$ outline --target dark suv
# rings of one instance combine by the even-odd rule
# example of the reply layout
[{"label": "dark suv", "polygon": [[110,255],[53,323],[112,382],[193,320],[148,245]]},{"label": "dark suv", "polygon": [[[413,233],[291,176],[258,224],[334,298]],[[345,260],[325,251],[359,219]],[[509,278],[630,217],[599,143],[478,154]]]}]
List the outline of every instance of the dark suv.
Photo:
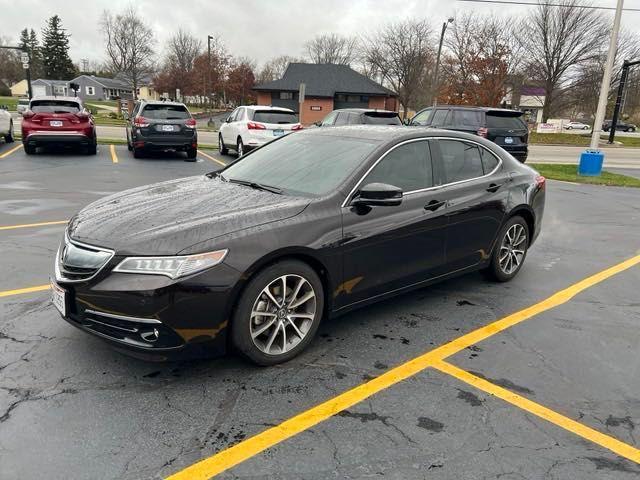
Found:
[{"label": "dark suv", "polygon": [[149,101],[143,100],[136,103],[132,114],[127,120],[127,142],[129,150],[133,151],[134,157],[139,158],[147,151],[185,151],[189,160],[195,161],[197,154],[197,142],[196,121],[183,103],[164,101]]},{"label": "dark suv", "polygon": [[[637,128],[636,125],[618,120],[616,124],[616,130],[628,132],[635,132]],[[610,131],[612,123],[612,120],[605,120],[603,124],[603,130],[606,132]]]},{"label": "dark suv", "polygon": [[386,110],[382,110],[358,108],[353,108],[349,109],[341,109],[335,110],[328,114],[322,121],[315,124],[322,127],[326,126],[354,125],[359,124],[382,125],[401,125],[402,123],[397,112]]},{"label": "dark suv", "polygon": [[521,162],[525,163],[528,153],[528,127],[522,118],[523,112],[513,110],[485,107],[449,106],[438,106],[424,109],[418,112],[410,121],[410,125],[417,126],[427,126],[476,134],[494,142],[512,155]]}]

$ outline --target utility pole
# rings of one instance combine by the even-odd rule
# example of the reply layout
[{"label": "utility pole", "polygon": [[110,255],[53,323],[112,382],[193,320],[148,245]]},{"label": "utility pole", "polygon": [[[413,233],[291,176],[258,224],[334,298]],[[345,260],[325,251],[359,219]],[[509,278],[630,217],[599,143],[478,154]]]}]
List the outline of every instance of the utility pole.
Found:
[{"label": "utility pole", "polygon": [[596,116],[590,146],[590,150],[597,150],[603,123],[606,112],[607,102],[616,50],[620,26],[621,17],[624,0],[618,0],[615,13],[613,27],[611,35],[606,65],[602,82]]},{"label": "utility pole", "polygon": [[23,65],[23,69],[25,70],[28,90],[29,99],[33,98],[31,80],[30,62],[30,58],[28,48],[26,47],[0,46],[0,48],[4,49],[17,50],[21,51],[21,61]]},{"label": "utility pole", "polygon": [[437,106],[438,92],[438,75],[440,63],[441,53],[443,45],[444,36],[449,23],[453,23],[454,19],[455,18],[451,17],[445,22],[443,22],[440,38],[435,69],[433,81],[433,90],[434,88],[433,97],[433,107]]},{"label": "utility pole", "polygon": [[207,97],[209,105],[209,110],[211,110],[211,100],[210,96],[211,90],[211,41],[215,38],[209,34],[207,37],[208,50],[208,54],[207,83]]}]

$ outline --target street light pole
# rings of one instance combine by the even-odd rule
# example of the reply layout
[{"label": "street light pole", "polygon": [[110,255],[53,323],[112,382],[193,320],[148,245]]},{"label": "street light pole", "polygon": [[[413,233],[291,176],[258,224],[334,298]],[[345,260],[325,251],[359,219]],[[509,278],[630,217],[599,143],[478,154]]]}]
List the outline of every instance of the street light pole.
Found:
[{"label": "street light pole", "polygon": [[601,87],[598,105],[590,146],[590,150],[597,150],[603,123],[606,111],[607,102],[610,85],[615,54],[617,47],[617,43],[624,0],[618,0],[615,13],[613,26],[610,41],[606,64]]},{"label": "street light pole", "polygon": [[438,90],[438,75],[440,63],[441,54],[443,43],[444,37],[448,24],[453,22],[455,18],[451,17],[445,22],[443,22],[439,43],[433,82],[433,90],[434,88],[433,97],[433,107],[437,106]]},{"label": "street light pole", "polygon": [[210,96],[211,88],[211,41],[215,38],[210,35],[207,36],[208,52],[208,57],[207,80],[207,97],[209,105],[209,110],[211,110],[211,100]]}]

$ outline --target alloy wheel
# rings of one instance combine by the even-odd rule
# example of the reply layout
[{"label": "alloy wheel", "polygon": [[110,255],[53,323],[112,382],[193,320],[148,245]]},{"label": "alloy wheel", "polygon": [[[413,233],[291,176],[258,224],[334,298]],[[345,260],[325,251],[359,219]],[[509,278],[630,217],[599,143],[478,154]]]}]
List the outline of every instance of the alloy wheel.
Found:
[{"label": "alloy wheel", "polygon": [[237,153],[238,157],[242,157],[244,153],[243,143],[242,140],[238,140],[237,149]]},{"label": "alloy wheel", "polygon": [[499,260],[499,265],[504,274],[509,275],[513,274],[519,267],[523,260],[526,252],[526,246],[527,234],[525,228],[522,224],[516,223],[509,228],[504,236],[500,247]]},{"label": "alloy wheel", "polygon": [[291,274],[286,274],[272,281],[260,292],[253,305],[250,321],[250,335],[255,346],[263,353],[275,356],[285,354],[297,346],[306,336],[313,324],[316,314],[317,303],[315,290],[307,279],[299,275]]}]

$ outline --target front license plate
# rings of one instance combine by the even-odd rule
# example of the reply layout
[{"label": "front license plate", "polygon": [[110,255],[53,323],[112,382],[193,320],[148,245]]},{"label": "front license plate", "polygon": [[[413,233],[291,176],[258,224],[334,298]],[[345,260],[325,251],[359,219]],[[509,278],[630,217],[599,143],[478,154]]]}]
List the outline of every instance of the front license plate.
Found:
[{"label": "front license plate", "polygon": [[513,142],[513,138],[511,137],[505,137],[504,142],[505,140],[505,144],[512,144]]},{"label": "front license plate", "polygon": [[173,125],[163,125],[162,127],[162,131],[171,132],[175,129],[174,128]]},{"label": "front license plate", "polygon": [[54,120],[50,121],[50,126],[55,127],[61,127],[63,126],[63,122],[58,120]]},{"label": "front license plate", "polygon": [[66,316],[66,291],[55,283],[54,281],[51,281],[52,302],[62,315],[62,316]]},{"label": "front license plate", "polygon": [[277,129],[273,130],[273,135],[276,136],[280,136],[284,135],[284,130],[282,129]]}]

